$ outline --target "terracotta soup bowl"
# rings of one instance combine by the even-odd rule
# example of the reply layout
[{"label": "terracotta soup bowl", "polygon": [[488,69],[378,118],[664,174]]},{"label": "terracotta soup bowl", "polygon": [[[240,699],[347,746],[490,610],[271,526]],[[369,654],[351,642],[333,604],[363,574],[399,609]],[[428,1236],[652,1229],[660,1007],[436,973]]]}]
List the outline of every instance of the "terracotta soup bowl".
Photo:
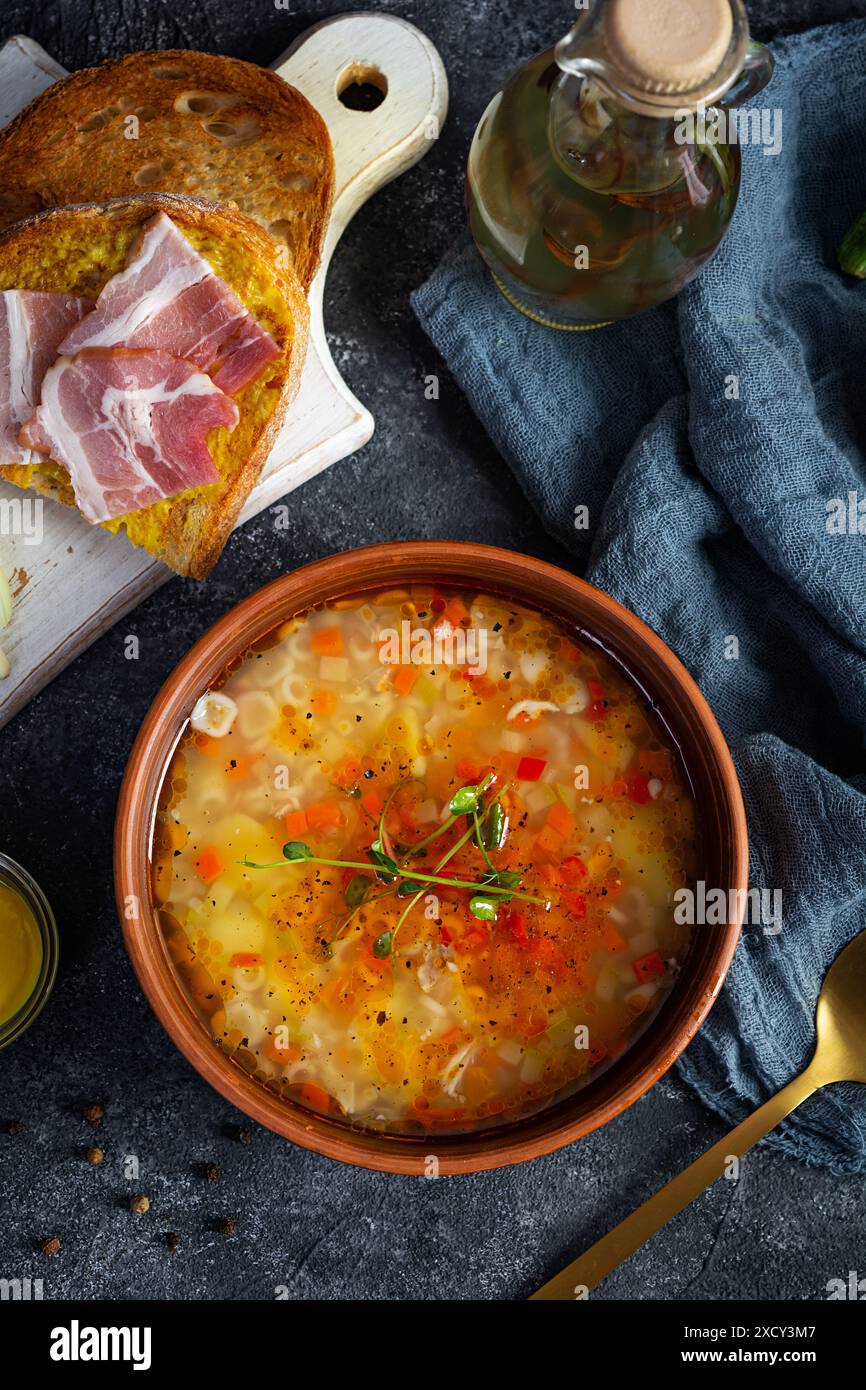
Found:
[{"label": "terracotta soup bowl", "polygon": [[743,903],[748,874],[747,833],[740,788],[724,737],[696,685],[675,656],[645,624],[611,598],[563,570],[520,554],[474,544],[416,542],[380,545],[334,556],[282,577],[244,600],[210,629],[179,664],[154,701],[135,742],[123,782],[116,823],[115,862],[117,901],[128,951],[144,991],[170,1037],[202,1076],[242,1112],[293,1142],[340,1161],[388,1172],[422,1174],[433,1151],[441,1173],[467,1173],[530,1160],[577,1140],[630,1106],[669,1068],[699,1029],[721,988],[738,942],[742,915],[733,911],[725,924],[695,927],[689,950],[673,990],[649,1026],[617,1061],[581,1090],[531,1116],[474,1133],[411,1136],[382,1134],[309,1110],[274,1093],[216,1046],[185,994],[166,949],[149,889],[149,857],[162,779],[197,699],[245,650],[282,622],[314,605],[359,592],[424,581],[502,594],[551,614],[621,663],[654,705],[680,751],[692,785],[702,835],[701,850],[705,887],[724,889],[728,902]]}]

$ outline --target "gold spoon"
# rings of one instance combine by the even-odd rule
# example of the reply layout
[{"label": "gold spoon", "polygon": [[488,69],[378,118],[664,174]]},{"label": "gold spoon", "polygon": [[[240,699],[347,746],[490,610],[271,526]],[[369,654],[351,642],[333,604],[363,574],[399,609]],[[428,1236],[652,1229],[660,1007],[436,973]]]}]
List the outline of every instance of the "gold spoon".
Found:
[{"label": "gold spoon", "polygon": [[866,931],[862,932],[839,953],[824,981],[817,1005],[817,1044],[811,1061],[804,1071],[582,1255],[531,1296],[535,1300],[572,1301],[592,1289],[722,1175],[733,1156],[741,1157],[818,1089],[826,1085],[846,1080],[866,1083]]}]

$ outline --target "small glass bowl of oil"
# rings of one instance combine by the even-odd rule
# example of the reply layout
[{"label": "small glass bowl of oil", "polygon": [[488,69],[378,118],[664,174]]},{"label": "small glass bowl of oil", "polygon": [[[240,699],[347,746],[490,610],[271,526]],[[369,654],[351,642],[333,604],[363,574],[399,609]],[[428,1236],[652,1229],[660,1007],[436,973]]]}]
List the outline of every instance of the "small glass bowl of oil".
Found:
[{"label": "small glass bowl of oil", "polygon": [[59,937],[53,912],[40,887],[26,870],[0,851],[0,1050],[19,1038],[39,1014],[51,991],[56,977],[59,954]]}]

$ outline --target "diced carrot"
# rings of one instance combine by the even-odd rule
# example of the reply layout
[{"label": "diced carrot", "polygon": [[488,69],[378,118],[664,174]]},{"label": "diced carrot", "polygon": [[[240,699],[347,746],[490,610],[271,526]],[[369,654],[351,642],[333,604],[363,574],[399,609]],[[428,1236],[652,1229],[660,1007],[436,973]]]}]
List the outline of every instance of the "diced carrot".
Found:
[{"label": "diced carrot", "polygon": [[312,805],[306,809],[306,817],[309,830],[319,830],[339,827],[343,820],[343,814],[336,802],[328,801]]},{"label": "diced carrot", "polygon": [[263,963],[263,958],[259,953],[253,952],[236,952],[230,957],[229,964],[230,967],[253,967]]},{"label": "diced carrot", "polygon": [[608,1050],[602,1043],[589,1048],[589,1056],[591,1065],[596,1065],[608,1056]]},{"label": "diced carrot", "polygon": [[456,627],[469,618],[469,613],[463,601],[456,595],[448,603],[442,614],[442,618],[451,623],[452,627]]},{"label": "diced carrot", "polygon": [[227,779],[237,780],[241,780],[247,776],[251,762],[251,758],[238,755],[231,758],[226,762],[224,772]]},{"label": "diced carrot", "polygon": [[313,693],[310,699],[310,705],[314,712],[323,716],[333,713],[337,705],[337,695],[332,691],[326,689],[322,689]]},{"label": "diced carrot", "polygon": [[585,895],[581,893],[569,892],[563,891],[560,896],[562,904],[564,905],[571,915],[580,919],[585,918],[587,914],[587,900]]},{"label": "diced carrot", "polygon": [[319,629],[313,633],[311,641],[312,649],[315,654],[321,656],[340,656],[344,654],[344,642],[342,632],[337,625]]},{"label": "diced carrot", "polygon": [[665,972],[665,965],[659,951],[655,950],[633,961],[632,967],[639,984],[648,983],[663,976]]},{"label": "diced carrot", "polygon": [[287,812],[285,816],[285,824],[286,832],[291,836],[297,836],[306,833],[308,829],[308,824],[306,814],[303,810]]},{"label": "diced carrot", "polygon": [[586,718],[592,722],[599,722],[607,717],[607,703],[599,698],[591,703],[584,713]]},{"label": "diced carrot", "polygon": [[599,700],[603,699],[604,693],[604,688],[602,683],[596,678],[589,678],[587,681],[587,688],[592,700]]},{"label": "diced carrot", "polygon": [[436,1042],[447,1045],[458,1040],[462,1034],[462,1030],[460,1025],[456,1025],[439,1037]]},{"label": "diced carrot", "polygon": [[330,1106],[330,1098],[327,1092],[320,1086],[313,1082],[304,1082],[300,1088],[300,1098],[302,1102],[311,1108],[321,1111],[327,1111]]},{"label": "diced carrot", "polygon": [[381,813],[384,803],[382,796],[377,790],[371,789],[363,794],[361,798],[361,804],[371,817],[377,818]]},{"label": "diced carrot", "polygon": [[562,843],[562,837],[551,825],[545,825],[538,834],[535,842],[536,850],[544,854],[556,855],[561,851]]},{"label": "diced carrot", "polygon": [[575,830],[575,820],[561,802],[556,802],[551,808],[547,816],[546,825],[552,829],[564,838],[568,838]]},{"label": "diced carrot", "polygon": [[582,653],[577,645],[566,639],[560,639],[558,651],[559,658],[576,663],[582,661]]},{"label": "diced carrot", "polygon": [[476,764],[470,760],[466,759],[462,759],[456,764],[455,771],[456,776],[468,783],[476,783],[480,780],[481,776],[480,770]]},{"label": "diced carrot", "polygon": [[213,847],[207,847],[196,862],[196,870],[200,878],[206,883],[212,882],[223,873],[225,866],[220,853]]},{"label": "diced carrot", "polygon": [[588,876],[588,869],[584,862],[579,856],[569,855],[564,858],[559,867],[562,879],[566,884],[573,886],[585,880]]},{"label": "diced carrot", "polygon": [[392,683],[395,690],[402,695],[409,695],[418,679],[419,671],[417,667],[404,665],[397,668],[392,677]]}]

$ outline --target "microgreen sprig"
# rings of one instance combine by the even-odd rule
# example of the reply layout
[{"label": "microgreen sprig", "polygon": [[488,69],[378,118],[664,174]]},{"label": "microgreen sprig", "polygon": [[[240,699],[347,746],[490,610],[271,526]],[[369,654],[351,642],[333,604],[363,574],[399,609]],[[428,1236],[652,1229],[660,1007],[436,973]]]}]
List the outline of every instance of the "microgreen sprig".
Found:
[{"label": "microgreen sprig", "polygon": [[[387,859],[387,873],[408,880],[467,890],[474,890],[482,886],[485,892],[517,898],[544,906],[548,905],[547,900],[509,887],[463,880],[424,873],[415,868],[403,869],[392,859]],[[362,871],[373,871],[381,874],[379,862],[338,860],[314,855],[308,845],[299,841],[292,841],[283,846],[283,860],[266,863],[253,862],[245,858],[238,863],[244,867],[255,869],[268,869],[288,866],[293,863],[303,862],[342,869],[352,868]],[[499,878],[502,871],[494,871]]]},{"label": "microgreen sprig", "polygon": [[[399,929],[430,884],[470,892],[469,912],[480,921],[492,921],[499,906],[516,898],[549,909],[549,900],[521,891],[519,873],[495,868],[489,852],[502,846],[508,822],[500,800],[509,787],[506,783],[485,805],[485,796],[495,778],[490,772],[477,784],[460,787],[449,802],[447,819],[421,841],[409,846],[397,841],[405,857],[415,855],[465,816],[469,826],[434,866],[433,874],[400,864],[392,851],[393,847],[385,825],[387,813],[403,781],[392,788],[379,815],[376,838],[371,842],[368,861],[337,860],[316,855],[305,841],[288,841],[283,847],[283,860],[263,864],[244,859],[240,862],[245,868],[266,869],[301,863],[358,871],[345,887],[344,897],[348,910],[333,940],[338,940],[362,906],[392,895],[409,900],[392,930],[381,933],[374,944],[374,954],[383,959],[392,953]],[[472,839],[482,854],[487,872],[476,882],[443,875],[442,869]],[[374,896],[369,891],[376,880],[386,886],[385,891]]]}]

